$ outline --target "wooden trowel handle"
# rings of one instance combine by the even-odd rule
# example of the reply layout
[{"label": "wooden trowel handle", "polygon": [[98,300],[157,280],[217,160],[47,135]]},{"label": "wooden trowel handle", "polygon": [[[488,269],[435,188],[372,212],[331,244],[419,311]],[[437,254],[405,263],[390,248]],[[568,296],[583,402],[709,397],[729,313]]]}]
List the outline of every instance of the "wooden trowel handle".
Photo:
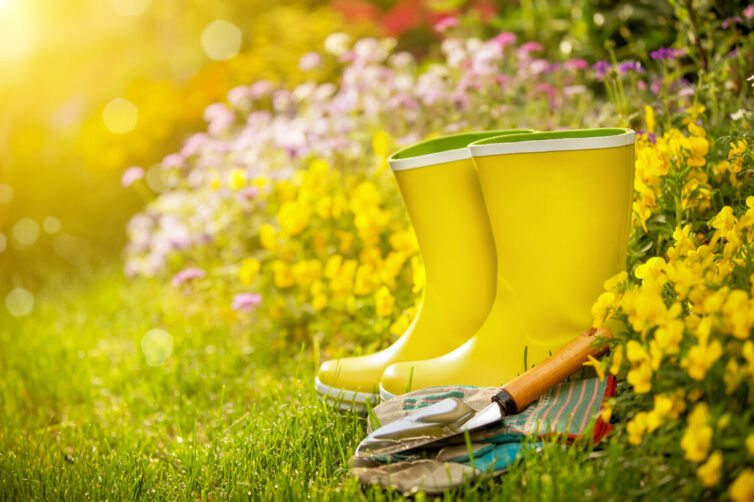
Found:
[{"label": "wooden trowel handle", "polygon": [[492,398],[500,405],[504,415],[517,413],[536,400],[539,396],[583,367],[583,363],[587,362],[589,355],[597,358],[604,354],[608,348],[607,344],[600,346],[593,345],[596,339],[612,339],[613,335],[606,327],[591,328],[582,333],[544,361],[525,372],[504,385],[499,393]]}]

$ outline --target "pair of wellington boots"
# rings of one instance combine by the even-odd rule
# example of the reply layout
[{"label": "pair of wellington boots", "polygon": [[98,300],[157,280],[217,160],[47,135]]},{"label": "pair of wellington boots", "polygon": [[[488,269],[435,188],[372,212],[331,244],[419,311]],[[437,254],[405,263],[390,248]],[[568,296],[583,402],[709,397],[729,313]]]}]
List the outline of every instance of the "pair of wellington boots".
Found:
[{"label": "pair of wellington boots", "polygon": [[633,189],[634,155],[634,132],[627,129],[595,129],[548,132],[520,130],[469,133],[433,139],[398,151],[389,158],[414,229],[427,274],[420,311],[406,332],[393,345],[375,354],[325,361],[315,381],[316,390],[328,401],[343,408],[358,408],[416,389],[447,385],[500,386],[538,363],[592,325],[591,306],[602,291],[604,281],[625,268]]}]

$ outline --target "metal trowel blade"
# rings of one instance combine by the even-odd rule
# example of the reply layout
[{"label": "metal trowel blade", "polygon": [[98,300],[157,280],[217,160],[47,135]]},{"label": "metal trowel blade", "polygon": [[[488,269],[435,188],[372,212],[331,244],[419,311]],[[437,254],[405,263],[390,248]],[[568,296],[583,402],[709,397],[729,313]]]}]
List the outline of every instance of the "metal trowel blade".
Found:
[{"label": "metal trowel blade", "polygon": [[409,415],[377,429],[361,442],[356,451],[356,456],[363,457],[385,456],[439,443],[444,440],[462,433],[468,430],[474,430],[496,422],[501,419],[501,411],[496,404],[490,405],[478,413],[459,399],[450,397],[419,410]]}]

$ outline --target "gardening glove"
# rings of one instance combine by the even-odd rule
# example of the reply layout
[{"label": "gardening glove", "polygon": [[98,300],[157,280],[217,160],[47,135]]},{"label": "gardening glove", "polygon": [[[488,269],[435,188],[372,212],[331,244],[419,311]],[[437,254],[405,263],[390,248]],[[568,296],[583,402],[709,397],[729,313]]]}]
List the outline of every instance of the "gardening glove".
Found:
[{"label": "gardening glove", "polygon": [[[519,414],[505,417],[500,424],[472,432],[469,436],[470,446],[462,436],[449,445],[381,457],[364,458],[352,457],[351,472],[362,482],[394,487],[405,493],[414,493],[422,489],[428,493],[435,493],[461,485],[465,482],[483,475],[500,475],[521,456],[522,448],[540,449],[542,445],[536,438],[560,437],[569,442],[577,438],[589,438],[596,442],[612,429],[598,417],[595,422],[591,420],[601,409],[605,400],[615,394],[616,383],[614,377],[610,376],[601,381],[597,378],[561,383],[551,389]],[[385,425],[447,397],[456,397],[478,412],[488,405],[492,396],[500,389],[492,387],[481,388],[450,386],[424,389],[399,396],[375,407],[374,412],[380,425]],[[524,440],[528,437],[535,438],[532,442]]]}]

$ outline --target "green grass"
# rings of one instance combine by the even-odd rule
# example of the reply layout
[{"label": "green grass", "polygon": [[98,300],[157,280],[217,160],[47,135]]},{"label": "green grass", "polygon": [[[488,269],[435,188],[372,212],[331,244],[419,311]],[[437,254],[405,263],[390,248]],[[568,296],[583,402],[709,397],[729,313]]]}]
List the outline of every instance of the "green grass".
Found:
[{"label": "green grass", "polygon": [[[353,499],[386,500],[401,498],[401,494],[380,488],[359,486],[348,474],[348,460],[365,431],[366,417],[337,411],[322,405],[312,388],[316,359],[308,340],[293,341],[284,334],[266,334],[239,326],[224,310],[192,304],[192,299],[150,280],[128,283],[115,273],[106,273],[72,283],[58,281],[38,294],[34,313],[22,319],[0,318],[0,500],[48,499],[53,500],[244,500]],[[624,448],[615,436],[598,450],[588,446],[548,445],[542,453],[524,459],[502,478],[472,483],[440,499],[576,499],[623,500],[631,498],[675,499],[683,482],[663,465],[645,461]],[[148,367],[139,341],[154,326],[172,333],[175,349],[163,366]]]}]

